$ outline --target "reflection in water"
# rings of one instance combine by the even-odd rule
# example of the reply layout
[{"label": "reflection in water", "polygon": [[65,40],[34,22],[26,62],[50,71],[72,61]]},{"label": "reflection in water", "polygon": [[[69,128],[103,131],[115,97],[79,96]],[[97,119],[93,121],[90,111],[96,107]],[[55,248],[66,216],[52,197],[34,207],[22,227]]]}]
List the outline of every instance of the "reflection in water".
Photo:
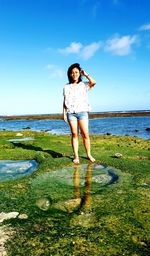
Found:
[{"label": "reflection in water", "polygon": [[81,203],[80,204],[80,208],[87,210],[90,210],[91,206],[91,188],[92,172],[92,163],[89,163],[87,167],[87,170],[85,178],[85,192],[83,197],[81,198],[80,187],[80,178],[79,165],[76,165],[74,168],[74,174],[73,178],[74,184],[74,195],[76,199],[79,198],[81,199]]},{"label": "reflection in water", "polygon": [[92,166],[91,162],[88,166],[86,175],[85,180],[85,194],[83,204],[86,209],[90,209],[91,205],[91,188],[92,172]]},{"label": "reflection in water", "polygon": [[74,168],[74,174],[73,178],[74,184],[74,192],[75,198],[80,198],[80,178],[79,167],[77,164]]},{"label": "reflection in water", "polygon": [[91,207],[92,201],[92,196],[94,197],[95,193],[100,194],[101,187],[107,186],[112,184],[118,179],[118,175],[116,174],[116,170],[111,167],[104,165],[100,165],[89,163],[90,164],[76,165],[48,173],[44,173],[43,175],[39,175],[32,183],[32,194],[36,200],[36,206],[42,210],[46,211],[50,209],[58,209],[70,213],[77,212],[83,214],[83,213],[87,214],[92,213],[91,208],[94,210],[94,205]]}]

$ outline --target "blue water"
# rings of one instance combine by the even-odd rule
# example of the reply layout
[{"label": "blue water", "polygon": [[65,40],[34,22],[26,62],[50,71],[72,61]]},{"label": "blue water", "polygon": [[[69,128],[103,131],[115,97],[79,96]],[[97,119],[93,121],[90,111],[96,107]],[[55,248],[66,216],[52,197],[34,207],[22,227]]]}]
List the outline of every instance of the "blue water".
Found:
[{"label": "blue water", "polygon": [[36,170],[38,165],[36,161],[34,160],[0,160],[0,181],[4,181],[21,178],[29,175]]},{"label": "blue water", "polygon": [[[132,117],[111,117],[101,118],[91,119],[89,120],[89,124],[90,134],[103,134],[110,133],[113,135],[119,135],[123,136],[126,135],[135,136],[146,139],[150,139],[150,131],[146,131],[145,129],[150,127],[150,116],[142,116],[134,117],[136,116]],[[25,128],[30,127],[31,130],[42,131],[48,130],[49,133],[56,134],[70,134],[70,129],[68,124],[67,124],[62,120],[10,120],[8,121],[0,120],[0,130],[8,130],[19,131]],[[134,130],[139,130],[137,131]]]}]

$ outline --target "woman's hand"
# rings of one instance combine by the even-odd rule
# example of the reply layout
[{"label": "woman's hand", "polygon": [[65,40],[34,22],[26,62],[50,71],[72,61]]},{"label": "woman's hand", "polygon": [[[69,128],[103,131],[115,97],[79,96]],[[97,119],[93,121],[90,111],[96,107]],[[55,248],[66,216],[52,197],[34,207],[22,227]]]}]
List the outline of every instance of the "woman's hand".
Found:
[{"label": "woman's hand", "polygon": [[80,74],[83,76],[88,77],[88,75],[86,71],[82,70],[81,69]]},{"label": "woman's hand", "polygon": [[68,121],[66,113],[64,113],[64,117],[63,118],[66,123],[68,123]]},{"label": "woman's hand", "polygon": [[96,82],[86,71],[82,70],[80,72],[81,75],[86,77],[89,81],[90,88],[91,87],[93,87],[96,83]]}]

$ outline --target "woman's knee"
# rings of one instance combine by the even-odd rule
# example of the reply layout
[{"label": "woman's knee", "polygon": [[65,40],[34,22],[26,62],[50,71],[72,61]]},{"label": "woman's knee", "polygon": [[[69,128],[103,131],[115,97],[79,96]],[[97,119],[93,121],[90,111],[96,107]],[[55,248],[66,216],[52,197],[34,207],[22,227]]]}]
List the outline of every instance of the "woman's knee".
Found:
[{"label": "woman's knee", "polygon": [[81,134],[83,139],[89,139],[89,133],[87,132],[82,132]]},{"label": "woman's knee", "polygon": [[78,138],[78,133],[74,132],[72,132],[72,138]]}]

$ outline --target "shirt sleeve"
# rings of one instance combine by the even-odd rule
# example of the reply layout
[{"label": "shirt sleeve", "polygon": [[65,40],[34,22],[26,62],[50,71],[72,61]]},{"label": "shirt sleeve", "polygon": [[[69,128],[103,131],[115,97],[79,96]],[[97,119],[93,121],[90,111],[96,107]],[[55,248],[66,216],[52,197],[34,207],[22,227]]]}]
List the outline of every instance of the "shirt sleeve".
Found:
[{"label": "shirt sleeve", "polygon": [[65,96],[65,87],[64,85],[63,92],[63,96]]},{"label": "shirt sleeve", "polygon": [[89,82],[84,82],[85,88],[87,93],[91,88]]}]

